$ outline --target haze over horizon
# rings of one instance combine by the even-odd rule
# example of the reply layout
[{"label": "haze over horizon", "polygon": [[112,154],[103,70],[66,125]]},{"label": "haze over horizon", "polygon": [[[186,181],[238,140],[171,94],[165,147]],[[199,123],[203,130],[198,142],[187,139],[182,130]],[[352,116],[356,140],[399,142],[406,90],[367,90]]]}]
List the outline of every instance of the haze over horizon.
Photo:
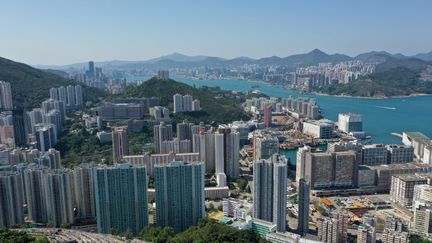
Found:
[{"label": "haze over horizon", "polygon": [[311,1],[307,4],[281,1],[222,1],[218,2],[172,1],[143,2],[139,1],[106,1],[102,4],[98,2],[80,0],[71,2],[50,0],[41,2],[15,1],[2,1],[2,15],[0,15],[0,56],[29,64],[63,65],[88,61],[133,60],[146,60],[173,53],[180,53],[191,56],[202,55],[229,58],[244,56],[255,58],[274,56],[284,57],[295,54],[306,53],[317,48],[329,54],[339,53],[352,56],[371,51],[384,51],[409,55],[432,51],[432,34],[429,30],[432,17],[429,12],[432,7],[432,1],[421,0],[413,4],[407,1],[369,1],[356,2],[334,1]]}]

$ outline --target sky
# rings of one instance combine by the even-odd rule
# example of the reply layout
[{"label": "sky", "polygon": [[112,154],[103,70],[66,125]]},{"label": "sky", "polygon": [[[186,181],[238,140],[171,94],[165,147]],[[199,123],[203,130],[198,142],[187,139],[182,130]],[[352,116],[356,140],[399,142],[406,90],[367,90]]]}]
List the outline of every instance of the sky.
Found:
[{"label": "sky", "polygon": [[362,0],[357,1],[335,0],[311,0],[299,1],[277,0],[220,0],[216,1],[188,0],[68,0],[40,0],[36,1],[14,0],[0,0],[0,56],[29,64],[40,64],[61,65],[87,61],[128,60],[144,60],[176,52],[188,55],[204,55],[228,58],[246,56],[255,58],[266,57],[274,55],[284,57],[289,55],[308,52],[315,48],[331,53],[343,53],[351,56],[374,50],[383,50],[393,53],[413,54],[432,51],[432,1],[428,0],[402,1],[398,0]]}]

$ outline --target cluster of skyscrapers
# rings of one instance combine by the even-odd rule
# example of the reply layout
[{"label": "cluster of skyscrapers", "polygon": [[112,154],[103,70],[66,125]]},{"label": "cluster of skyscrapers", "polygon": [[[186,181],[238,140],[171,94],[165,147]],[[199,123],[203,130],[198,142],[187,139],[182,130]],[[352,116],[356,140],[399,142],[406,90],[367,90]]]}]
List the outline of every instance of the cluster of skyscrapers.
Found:
[{"label": "cluster of skyscrapers", "polygon": [[62,86],[58,88],[51,88],[49,92],[50,92],[50,99],[61,101],[65,104],[66,108],[72,110],[83,107],[83,94],[81,85],[68,85],[66,88]]},{"label": "cluster of skyscrapers", "polygon": [[177,93],[173,96],[174,104],[174,113],[185,112],[201,111],[200,101],[197,99],[193,99],[193,97],[191,95],[187,94],[183,96],[183,95]]},{"label": "cluster of skyscrapers", "polygon": [[[24,223],[24,203],[28,207],[28,218],[31,222],[46,224],[50,227],[58,227],[72,224],[77,220],[96,220],[99,233],[110,233],[114,230],[121,232],[130,231],[137,234],[148,225],[147,174],[145,167],[126,164],[120,164],[112,167],[100,166],[93,164],[81,164],[73,170],[67,169],[50,169],[44,166],[33,164],[21,165],[15,167],[12,171],[0,172],[0,227],[8,227]],[[156,222],[159,227],[169,226],[178,231],[182,231],[195,224],[205,216],[204,203],[204,163],[198,163],[190,164],[178,161],[165,165],[159,165],[155,167],[156,211]]]}]

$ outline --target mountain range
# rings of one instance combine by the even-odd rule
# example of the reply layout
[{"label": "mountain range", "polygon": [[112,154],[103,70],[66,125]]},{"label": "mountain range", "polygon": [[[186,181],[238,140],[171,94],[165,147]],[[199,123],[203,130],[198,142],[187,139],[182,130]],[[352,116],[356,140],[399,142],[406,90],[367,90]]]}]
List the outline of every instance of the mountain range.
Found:
[{"label": "mountain range", "polygon": [[[374,61],[383,62],[392,59],[399,59],[416,58],[425,61],[432,61],[432,51],[427,53],[421,53],[411,56],[407,56],[399,53],[393,54],[383,51],[373,51],[360,54],[354,57],[342,54],[328,54],[318,49],[315,49],[307,53],[293,55],[285,57],[274,56],[256,59],[245,57],[240,57],[229,59],[201,55],[197,56],[192,56],[176,53],[142,61],[138,61],[116,60],[99,62],[95,62],[95,65],[106,69],[121,68],[160,68],[172,68],[176,67],[180,68],[201,66],[214,67],[221,67],[241,65],[245,64],[274,65],[280,65],[292,67],[314,65],[323,62],[329,62],[333,63],[350,60]],[[41,69],[53,69],[57,70],[78,69],[86,69],[88,65],[87,61],[82,63],[78,63],[60,66],[56,65],[33,65]]]}]

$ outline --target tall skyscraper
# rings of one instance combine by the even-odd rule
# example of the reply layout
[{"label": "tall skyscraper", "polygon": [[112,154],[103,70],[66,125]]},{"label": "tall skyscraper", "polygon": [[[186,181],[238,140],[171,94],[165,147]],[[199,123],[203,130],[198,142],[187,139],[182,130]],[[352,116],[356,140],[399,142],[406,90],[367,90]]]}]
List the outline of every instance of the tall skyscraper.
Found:
[{"label": "tall skyscraper", "polygon": [[35,126],[36,133],[37,147],[40,151],[44,152],[47,151],[54,146],[57,142],[57,132],[54,125],[52,124],[40,123]]},{"label": "tall skyscraper", "polygon": [[75,106],[76,103],[75,98],[76,98],[75,95],[75,87],[71,85],[69,85],[66,87],[67,95],[67,106],[72,107],[70,106]]},{"label": "tall skyscraper", "polygon": [[254,185],[253,189],[254,201],[254,217],[277,224],[277,231],[285,232],[286,228],[286,199],[287,177],[287,161],[285,157],[274,154],[271,159],[265,160],[256,160],[253,165]]},{"label": "tall skyscraper", "polygon": [[156,202],[156,222],[157,226],[162,227],[168,226],[173,228],[177,233],[185,230],[191,226],[197,224],[199,220],[205,217],[204,172],[204,164],[200,163],[194,164],[187,164],[179,161],[175,161],[168,165],[155,166],[154,170],[155,178]]},{"label": "tall skyscraper", "polygon": [[266,105],[268,106],[265,106],[263,111],[264,115],[264,124],[266,128],[267,128],[271,127],[272,123],[272,106],[270,105]]},{"label": "tall skyscraper", "polygon": [[13,125],[14,135],[15,146],[20,147],[26,146],[27,142],[27,136],[25,127],[25,123],[24,119],[25,119],[24,115],[24,111],[21,109],[14,109],[12,112]]},{"label": "tall skyscraper", "polygon": [[50,99],[57,100],[59,100],[59,96],[58,89],[56,88],[50,88],[49,92],[50,94]]},{"label": "tall skyscraper", "polygon": [[73,179],[71,171],[67,170],[49,170],[44,172],[43,188],[46,205],[47,213],[47,223],[52,225],[54,227],[59,227],[63,224],[73,224],[74,220],[73,209],[73,200],[72,185]]},{"label": "tall skyscraper", "polygon": [[159,125],[155,125],[154,128],[154,144],[156,153],[161,153],[162,149],[162,142],[173,139],[172,130],[172,125],[170,124],[166,124],[165,122],[161,122]]},{"label": "tall skyscraper", "polygon": [[297,150],[296,163],[296,182],[299,183],[301,179],[304,179],[305,173],[305,167],[306,157],[306,153],[311,151],[311,149],[309,146],[305,145]]},{"label": "tall skyscraper", "polygon": [[75,105],[78,107],[82,107],[83,105],[83,96],[82,89],[81,85],[77,85],[74,87],[75,91]]},{"label": "tall skyscraper", "polygon": [[89,61],[89,64],[88,75],[90,78],[94,78],[95,76],[95,68],[94,63],[93,61]]},{"label": "tall skyscraper", "polygon": [[237,179],[239,176],[239,165],[240,143],[240,136],[239,132],[230,129],[227,131],[226,129],[225,136],[224,144],[225,148],[225,155],[224,153],[225,160],[225,166],[224,164],[225,173],[229,178],[233,179]]},{"label": "tall skyscraper", "polygon": [[299,189],[298,198],[299,196],[298,205],[298,234],[302,235],[303,236],[307,234],[309,229],[309,212],[310,194],[310,190],[308,182],[304,179],[300,179],[299,182]]},{"label": "tall skyscraper", "polygon": [[125,232],[129,230],[134,234],[138,233],[148,225],[147,182],[146,167],[133,167],[127,164],[121,164],[114,167],[96,168],[93,172],[95,189],[97,228],[99,233],[110,233],[114,228],[120,232]]},{"label": "tall skyscraper", "polygon": [[225,173],[224,166],[224,134],[220,133],[215,133],[214,138],[215,136],[215,172],[216,174],[221,173]]},{"label": "tall skyscraper", "polygon": [[65,87],[61,86],[58,89],[58,98],[59,100],[64,102],[64,104],[69,106],[69,104],[67,98],[67,92]]},{"label": "tall skyscraper", "polygon": [[192,140],[192,132],[191,128],[192,124],[190,123],[186,123],[184,120],[182,123],[178,123],[177,126],[177,137],[179,140],[183,140],[187,139],[188,140]]},{"label": "tall skyscraper", "polygon": [[191,95],[187,94],[183,96],[183,111],[188,112],[192,111],[192,105],[193,99]]},{"label": "tall skyscraper", "polygon": [[0,228],[7,228],[14,225],[19,225],[24,223],[23,198],[21,193],[23,188],[20,173],[4,171],[0,173]]},{"label": "tall skyscraper", "polygon": [[95,197],[94,186],[94,182],[92,170],[97,166],[92,163],[84,163],[86,164],[81,164],[74,169],[74,190],[76,201],[77,214],[77,218],[82,219],[95,219],[96,217]]},{"label": "tall skyscraper", "polygon": [[113,162],[116,163],[121,163],[122,157],[129,154],[129,148],[127,131],[127,127],[113,127],[112,130],[112,134],[113,154]]},{"label": "tall skyscraper", "polygon": [[201,160],[205,162],[205,170],[210,173],[215,171],[215,134],[209,131],[207,132],[201,131],[199,136],[200,138],[200,151],[199,151],[201,158]]},{"label": "tall skyscraper", "polygon": [[177,93],[173,96],[174,104],[174,113],[183,112],[183,97],[182,95]]},{"label": "tall skyscraper", "polygon": [[201,110],[200,101],[198,99],[194,99],[196,100],[193,100],[192,105],[192,111],[199,111]]},{"label": "tall skyscraper", "polygon": [[43,173],[46,168],[42,166],[38,166],[30,164],[23,172],[24,179],[25,189],[29,220],[30,220],[34,223],[47,223],[47,216],[46,199],[44,191],[43,177]]},{"label": "tall skyscraper", "polygon": [[259,136],[255,136],[254,139],[254,150],[255,156],[254,154],[255,159],[266,159],[270,158],[273,154],[278,153],[279,149],[279,143],[277,138],[270,136],[265,136],[263,137]]},{"label": "tall skyscraper", "polygon": [[9,82],[1,81],[0,82],[0,108],[4,109],[9,110],[13,109],[12,98],[11,87]]}]

